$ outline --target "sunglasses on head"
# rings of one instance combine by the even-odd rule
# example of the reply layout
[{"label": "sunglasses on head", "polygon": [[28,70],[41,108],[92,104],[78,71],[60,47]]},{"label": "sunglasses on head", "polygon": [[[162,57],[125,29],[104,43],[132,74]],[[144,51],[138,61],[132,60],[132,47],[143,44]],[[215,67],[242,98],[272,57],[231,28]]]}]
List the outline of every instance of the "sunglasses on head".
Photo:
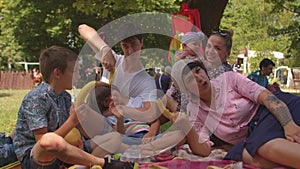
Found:
[{"label": "sunglasses on head", "polygon": [[217,34],[225,38],[229,37],[229,32],[224,30],[215,30],[211,33],[213,34]]}]

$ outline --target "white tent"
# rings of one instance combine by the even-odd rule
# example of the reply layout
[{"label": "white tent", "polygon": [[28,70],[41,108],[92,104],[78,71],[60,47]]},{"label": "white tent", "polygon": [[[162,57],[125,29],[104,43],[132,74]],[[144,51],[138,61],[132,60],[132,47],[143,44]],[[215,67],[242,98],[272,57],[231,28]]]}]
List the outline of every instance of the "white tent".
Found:
[{"label": "white tent", "polygon": [[[255,57],[258,55],[259,51],[244,49],[242,50],[241,51],[237,56],[237,59],[242,59],[243,61],[241,66],[240,64],[240,66],[242,70],[243,74],[245,74],[250,73],[247,71],[251,68],[249,68],[250,65],[248,63],[248,59]],[[280,59],[284,59],[284,54],[282,52],[274,51],[270,51],[270,54],[274,56],[275,58]]]}]

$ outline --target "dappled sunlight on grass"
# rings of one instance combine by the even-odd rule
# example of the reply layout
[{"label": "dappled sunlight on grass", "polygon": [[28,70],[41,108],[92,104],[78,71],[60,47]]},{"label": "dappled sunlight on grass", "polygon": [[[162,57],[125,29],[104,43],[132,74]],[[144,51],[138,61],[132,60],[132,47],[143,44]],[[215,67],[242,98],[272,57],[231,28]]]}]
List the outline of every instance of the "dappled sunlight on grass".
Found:
[{"label": "dappled sunlight on grass", "polygon": [[0,90],[0,132],[5,132],[8,134],[13,131],[14,128],[16,123],[18,110],[24,97],[29,91],[30,90]]}]

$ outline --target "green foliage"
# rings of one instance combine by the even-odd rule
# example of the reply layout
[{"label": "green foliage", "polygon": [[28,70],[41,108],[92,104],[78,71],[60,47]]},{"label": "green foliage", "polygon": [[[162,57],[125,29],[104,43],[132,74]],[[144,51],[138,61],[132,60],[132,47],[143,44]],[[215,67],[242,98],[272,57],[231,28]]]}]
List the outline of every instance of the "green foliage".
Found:
[{"label": "green foliage", "polygon": [[[283,15],[279,13],[271,13],[273,7],[268,3],[264,2],[264,0],[230,0],[226,8],[222,19],[221,26],[225,28],[230,28],[234,30],[232,56],[233,61],[236,55],[237,55],[237,51],[246,47],[247,48],[253,50],[265,52],[272,51],[279,51],[287,54],[289,45],[290,45],[288,37],[285,36],[275,37],[268,35],[268,29],[269,25],[276,24],[275,20]],[[290,23],[287,18],[289,16],[284,16],[286,17],[282,19],[286,21],[285,25]]]},{"label": "green foliage", "polygon": [[183,1],[175,0],[129,0],[131,1],[125,0],[75,0],[77,1],[73,3],[73,6],[77,8],[80,11],[88,15],[95,14],[100,18],[109,18],[113,20],[114,19],[122,17],[126,15],[135,13],[144,12],[152,12],[156,11],[168,13],[173,12],[179,9],[179,4]]},{"label": "green foliage", "polygon": [[[288,49],[287,57],[289,57],[289,64],[292,66],[299,66],[300,57],[300,6],[300,2],[297,0],[296,1],[292,0],[265,0],[268,2],[273,5],[272,6],[272,13],[279,13],[281,14],[276,21],[277,23],[278,24],[271,25],[268,29],[268,33],[269,35],[277,38],[278,37],[287,36],[290,42],[290,45]],[[288,24],[286,17],[290,18]]]},{"label": "green foliage", "polygon": [[[285,1],[277,0],[255,0],[254,2],[249,0],[230,0],[225,11],[222,20],[221,26],[234,29],[232,57],[231,58],[231,62],[233,61],[238,50],[246,47],[252,50],[265,52],[272,51],[278,51],[283,52],[286,58],[285,61],[285,65],[292,66],[299,66],[300,57],[299,39],[300,28],[299,21],[299,7],[300,3],[292,0]],[[255,59],[250,58],[251,65],[255,65]]]},{"label": "green foliage", "polygon": [[1,43],[0,44],[1,58],[0,60],[1,70],[5,69],[8,62],[12,62],[13,63],[18,61],[37,62],[40,50],[53,45],[58,45],[71,48],[78,52],[82,44],[78,34],[77,28],[79,24],[84,22],[89,23],[94,23],[98,21],[91,16],[88,17],[72,7],[73,1],[71,0],[62,1],[56,0],[48,0],[42,1],[36,0],[26,1],[18,0],[14,1],[6,0],[1,0],[1,16],[2,18],[0,22],[1,31],[0,36]]},{"label": "green foliage", "polygon": [[250,63],[249,66],[249,72],[246,73],[248,74],[255,71],[260,69],[259,66],[260,62],[265,58],[267,58],[271,60],[275,63],[275,68],[277,64],[278,65],[279,65],[278,60],[274,57],[267,53],[261,52],[262,53],[258,53],[256,57],[248,58],[248,62]]},{"label": "green foliage", "polygon": [[[128,15],[133,14],[137,15],[137,20],[145,25],[151,25],[151,22],[155,22],[157,26],[157,23],[161,23],[161,25],[166,25],[163,23],[164,19],[158,18],[152,21],[147,20],[143,21],[139,21],[138,13],[145,12],[154,12],[158,11],[162,13],[167,13],[171,14],[179,10],[182,0],[133,0],[129,1],[125,0],[87,0],[78,0],[72,5],[80,11],[88,15],[97,15],[97,18],[105,18],[105,22],[102,23],[95,28],[103,26],[111,21],[114,21],[120,18]],[[170,36],[166,36],[150,33],[144,36],[145,40],[143,56],[142,57],[142,61],[146,68],[154,67],[158,66],[163,67],[162,63],[167,63],[167,55],[166,51],[169,49]],[[164,29],[165,32],[172,32],[171,27],[161,27],[158,29]],[[119,46],[114,46],[114,48],[117,52],[121,52]],[[152,49],[156,49],[149,53],[147,49]],[[110,37],[115,35],[109,35],[109,32],[104,32]],[[152,27],[149,29],[157,29]]]},{"label": "green foliage", "polygon": [[[84,23],[91,25],[92,27],[99,28],[111,21],[129,14],[151,11],[151,12],[156,11],[171,13],[178,11],[182,0],[134,0],[130,1],[120,0],[67,0],[63,1],[57,0],[43,0],[45,1],[35,0],[26,1],[18,0],[0,0],[1,19],[0,24],[1,29],[0,36],[0,70],[6,69],[8,61],[14,63],[14,62],[21,61],[34,62],[38,61],[40,50],[53,45],[58,45],[71,48],[78,53],[84,43],[84,42],[79,36],[77,29],[79,24]],[[152,38],[147,42],[150,46],[154,44],[165,47],[168,45],[169,41],[168,37],[164,37],[164,39],[158,41]]]},{"label": "green foliage", "polygon": [[[0,17],[0,70],[5,69],[8,62],[27,61],[38,61],[38,56],[41,49],[48,47],[54,44],[71,48],[78,53],[85,42],[79,37],[77,29],[78,25],[82,23],[88,24],[95,28],[100,28],[110,22],[129,14],[134,14],[142,12],[152,12],[157,11],[171,14],[178,11],[183,0],[74,0],[67,0],[63,1],[57,0],[32,0],[28,1],[16,0],[0,0],[0,8],[1,12]],[[299,2],[291,0],[229,0],[225,10],[221,24],[221,28],[232,28],[234,32],[232,55],[230,63],[232,64],[238,50],[246,47],[252,50],[263,51],[280,51],[296,61],[285,61],[291,65],[294,65],[300,61],[299,38]],[[164,50],[168,50],[168,46],[170,41],[170,37],[166,36],[151,34],[146,35],[144,48],[156,48]],[[166,55],[165,51],[158,50],[154,53],[146,53],[141,60],[146,63],[146,67],[161,66],[165,66],[160,64],[165,63]],[[113,47],[118,51],[121,49],[117,46]],[[167,32],[169,28],[164,28]]]}]

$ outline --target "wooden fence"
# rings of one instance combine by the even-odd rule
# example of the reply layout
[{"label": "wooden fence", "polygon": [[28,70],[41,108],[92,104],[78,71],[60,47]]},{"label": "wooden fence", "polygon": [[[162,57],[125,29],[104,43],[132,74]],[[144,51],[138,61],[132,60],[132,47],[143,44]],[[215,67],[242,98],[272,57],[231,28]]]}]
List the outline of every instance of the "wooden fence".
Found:
[{"label": "wooden fence", "polygon": [[32,77],[30,73],[16,72],[0,72],[0,89],[29,89],[33,88],[34,84]]}]

